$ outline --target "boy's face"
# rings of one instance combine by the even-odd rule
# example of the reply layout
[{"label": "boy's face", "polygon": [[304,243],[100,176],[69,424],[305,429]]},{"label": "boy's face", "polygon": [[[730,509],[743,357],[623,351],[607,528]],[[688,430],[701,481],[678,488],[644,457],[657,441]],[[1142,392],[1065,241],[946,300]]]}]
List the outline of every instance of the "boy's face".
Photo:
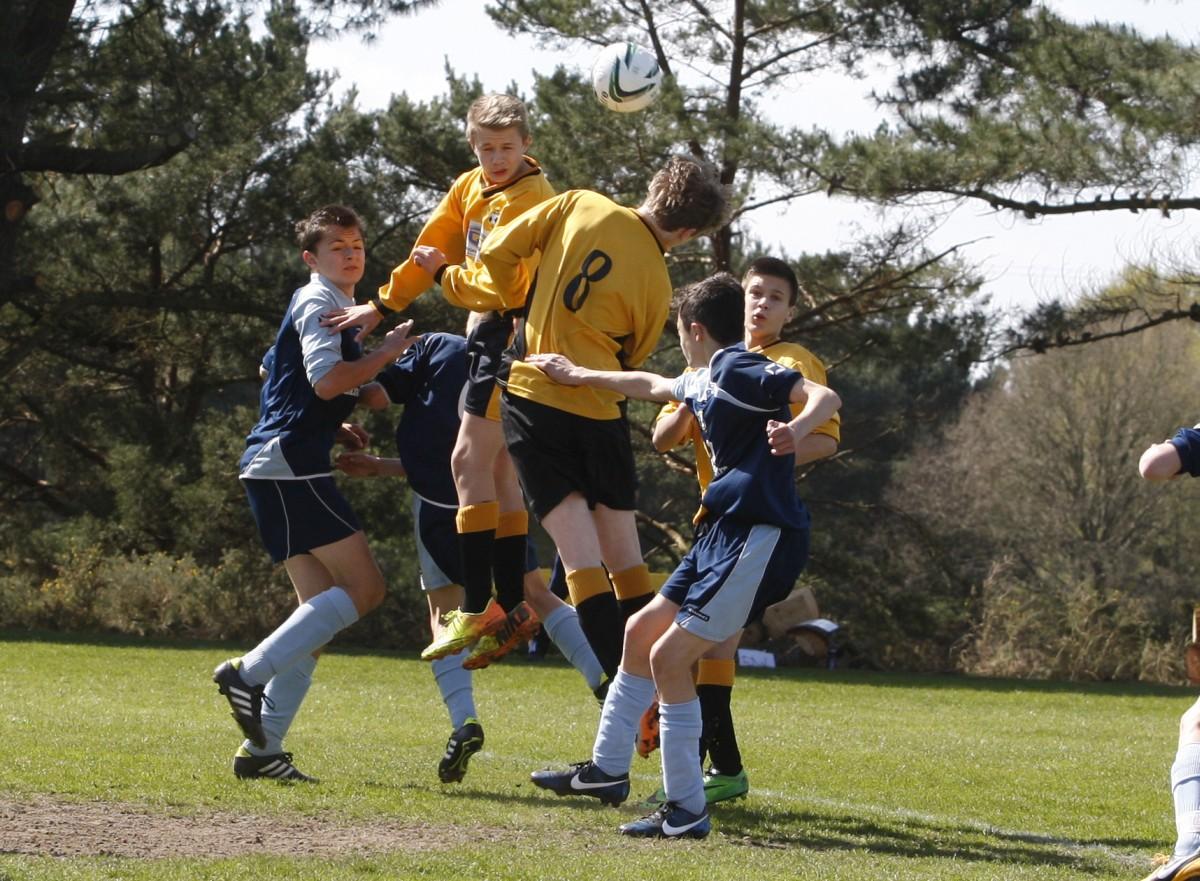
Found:
[{"label": "boy's face", "polygon": [[501,185],[509,182],[523,167],[523,156],[531,142],[530,138],[522,136],[516,126],[506,128],[496,129],[481,127],[473,132],[469,142],[489,183],[493,185]]},{"label": "boy's face", "polygon": [[361,279],[365,270],[365,248],[361,231],[356,227],[329,227],[313,251],[304,251],[302,256],[308,267],[326,278],[348,295],[352,295],[354,287]]},{"label": "boy's face", "polygon": [[793,307],[790,302],[791,290],[787,280],[773,276],[751,273],[744,279],[745,300],[744,323],[747,340],[756,345],[772,342],[779,338],[783,328],[793,313]]}]

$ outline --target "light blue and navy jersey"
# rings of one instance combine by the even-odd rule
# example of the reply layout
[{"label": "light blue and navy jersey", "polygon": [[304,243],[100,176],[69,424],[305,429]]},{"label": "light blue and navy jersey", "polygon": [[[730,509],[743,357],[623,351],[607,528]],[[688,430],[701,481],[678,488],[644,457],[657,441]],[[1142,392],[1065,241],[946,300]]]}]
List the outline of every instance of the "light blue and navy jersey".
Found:
[{"label": "light blue and navy jersey", "polygon": [[396,445],[411,489],[425,500],[441,507],[458,508],[457,495],[451,469],[451,457],[462,417],[461,404],[467,378],[466,339],[461,336],[445,333],[423,335],[396,361],[377,376],[392,402],[405,407],[396,429]]},{"label": "light blue and navy jersey", "polygon": [[794,488],[794,456],[772,456],[766,434],[766,423],[772,419],[786,422],[792,419],[788,406],[791,391],[802,375],[738,344],[716,352],[708,366],[676,378],[671,396],[687,404],[694,413],[715,472],[703,496],[702,504],[709,514],[786,528],[808,528],[810,515]]},{"label": "light blue and navy jersey", "polygon": [[314,273],[309,283],[295,291],[272,347],[262,362],[268,373],[260,391],[260,419],[247,438],[247,447],[240,464],[240,477],[283,480],[331,475],[330,454],[338,428],[354,409],[358,389],[326,401],[318,397],[313,387],[340,361],[353,361],[361,357],[361,347],[354,340],[357,328],[333,334],[319,324],[320,317],[334,308],[354,306],[354,302],[323,277]]},{"label": "light blue and navy jersey", "polygon": [[1180,457],[1181,463],[1180,473],[1187,473],[1194,477],[1200,476],[1200,425],[1193,428],[1182,428],[1172,437],[1170,442],[1174,445]]}]

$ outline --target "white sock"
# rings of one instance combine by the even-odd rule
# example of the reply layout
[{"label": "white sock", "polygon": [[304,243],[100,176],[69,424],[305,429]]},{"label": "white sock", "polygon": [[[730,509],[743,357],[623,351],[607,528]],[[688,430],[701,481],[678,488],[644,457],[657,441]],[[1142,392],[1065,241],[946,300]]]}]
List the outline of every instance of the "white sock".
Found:
[{"label": "white sock", "polygon": [[668,704],[660,702],[660,747],[666,800],[674,802],[693,814],[703,813],[706,805],[703,786],[703,774],[699,756],[699,742],[703,728],[699,698],[684,703]]},{"label": "white sock", "polygon": [[1174,856],[1178,857],[1200,850],[1200,743],[1192,742],[1180,746],[1171,770],[1171,779],[1177,834]]},{"label": "white sock", "polygon": [[266,735],[266,746],[260,748],[245,740],[242,747],[252,755],[274,755],[283,752],[283,741],[310,687],[317,659],[310,654],[300,659],[289,669],[272,677],[266,685],[261,718],[263,730]]},{"label": "white sock", "polygon": [[547,634],[567,660],[581,673],[593,691],[600,686],[603,680],[604,672],[581,627],[576,610],[570,605],[563,604],[559,606],[546,617],[542,623]]},{"label": "white sock", "polygon": [[598,768],[611,776],[620,776],[629,772],[641,717],[654,700],[656,691],[653,680],[628,673],[623,669],[619,669],[612,681],[602,711],[592,758]]},{"label": "white sock", "polygon": [[432,662],[431,667],[436,683],[449,713],[452,728],[456,729],[465,723],[466,719],[477,716],[473,695],[472,678],[471,671],[463,668],[466,651],[445,656]]},{"label": "white sock", "polygon": [[301,605],[271,634],[254,649],[243,657],[240,672],[242,679],[250,685],[264,685],[275,675],[288,669],[306,655],[310,655],[331,640],[338,632],[354,623],[359,617],[352,598],[341,588],[334,585]]}]

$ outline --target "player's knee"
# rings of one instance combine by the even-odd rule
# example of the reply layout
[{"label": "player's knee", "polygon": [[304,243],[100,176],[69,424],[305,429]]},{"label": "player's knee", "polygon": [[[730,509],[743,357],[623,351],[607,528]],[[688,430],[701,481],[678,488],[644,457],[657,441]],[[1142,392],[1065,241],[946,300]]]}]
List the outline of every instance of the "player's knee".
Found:
[{"label": "player's knee", "polygon": [[386,594],[386,588],[382,576],[364,578],[360,583],[353,585],[349,591],[360,617],[364,616],[382,604]]},{"label": "player's knee", "polygon": [[1200,701],[1188,709],[1182,716],[1180,722],[1180,736],[1181,740],[1186,742],[1195,741],[1200,741]]}]

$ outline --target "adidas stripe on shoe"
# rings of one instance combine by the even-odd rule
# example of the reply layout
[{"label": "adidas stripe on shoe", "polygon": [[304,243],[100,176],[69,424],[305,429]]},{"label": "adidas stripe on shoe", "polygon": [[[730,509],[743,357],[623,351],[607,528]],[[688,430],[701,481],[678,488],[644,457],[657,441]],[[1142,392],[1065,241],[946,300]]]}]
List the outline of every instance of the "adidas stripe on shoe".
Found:
[{"label": "adidas stripe on shoe", "polygon": [[482,749],[484,742],[484,732],[478,720],[472,717],[465,720],[464,724],[453,731],[448,739],[445,752],[438,766],[438,777],[444,783],[461,782],[465,776],[470,758]]},{"label": "adidas stripe on shoe", "polygon": [[270,755],[254,756],[241,747],[234,756],[233,767],[234,775],[240,779],[272,779],[283,782],[297,782],[318,783],[317,778],[304,774],[292,764],[292,753],[288,752]]},{"label": "adidas stripe on shoe", "polygon": [[213,681],[218,685],[219,693],[227,698],[234,719],[247,739],[260,748],[265,747],[266,739],[261,720],[264,686],[253,686],[246,683],[240,675],[241,659],[233,659],[222,663],[213,671]]}]

